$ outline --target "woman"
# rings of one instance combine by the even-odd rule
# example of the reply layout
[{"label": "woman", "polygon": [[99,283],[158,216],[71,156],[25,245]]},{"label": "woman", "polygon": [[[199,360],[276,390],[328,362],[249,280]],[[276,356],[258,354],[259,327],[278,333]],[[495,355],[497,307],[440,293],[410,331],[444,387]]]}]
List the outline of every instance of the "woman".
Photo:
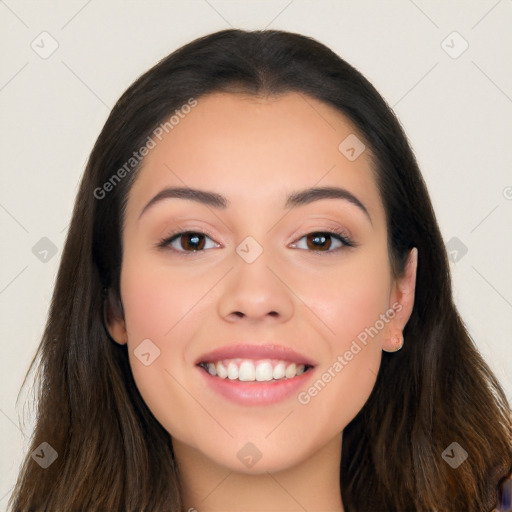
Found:
[{"label": "woman", "polygon": [[512,469],[512,416],[502,388],[476,349],[454,305],[445,249],[425,184],[401,126],[378,92],[361,74],[320,43],[301,35],[276,31],[226,30],[195,40],[168,56],[136,81],[115,105],[94,147],[80,186],[41,346],[39,412],[33,441],[10,502],[13,510],[157,510],[466,511],[490,510],[496,506],[496,486]]}]

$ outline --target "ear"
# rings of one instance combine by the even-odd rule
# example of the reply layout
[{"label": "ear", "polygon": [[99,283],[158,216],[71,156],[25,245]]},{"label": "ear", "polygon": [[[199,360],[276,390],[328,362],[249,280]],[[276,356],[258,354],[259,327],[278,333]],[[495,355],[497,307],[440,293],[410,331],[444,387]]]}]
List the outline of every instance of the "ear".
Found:
[{"label": "ear", "polygon": [[393,283],[390,295],[390,308],[392,307],[395,312],[394,317],[388,322],[382,345],[382,350],[389,352],[394,352],[400,349],[404,342],[403,335],[403,331],[409,319],[413,309],[414,304],[418,251],[415,247],[410,250],[407,261],[404,275]]},{"label": "ear", "polygon": [[103,309],[104,325],[111,339],[121,345],[126,344],[128,339],[124,317],[124,313],[121,301],[118,297],[117,298],[110,287],[104,297]]}]

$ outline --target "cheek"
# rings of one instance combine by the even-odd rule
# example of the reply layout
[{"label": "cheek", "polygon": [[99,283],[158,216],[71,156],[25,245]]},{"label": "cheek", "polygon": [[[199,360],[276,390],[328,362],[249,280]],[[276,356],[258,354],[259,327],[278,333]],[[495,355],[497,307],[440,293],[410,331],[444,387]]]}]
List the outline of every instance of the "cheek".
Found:
[{"label": "cheek", "polygon": [[342,430],[357,414],[362,408],[373,390],[381,362],[382,350],[381,339],[384,332],[381,316],[387,311],[388,296],[385,279],[376,275],[361,274],[330,283],[332,287],[330,294],[318,294],[318,314],[329,328],[324,339],[325,357],[317,369],[316,379],[297,397],[299,402],[304,408],[303,413],[312,418],[322,417],[325,422],[325,437]]},{"label": "cheek", "polygon": [[192,310],[206,290],[209,283],[204,281],[197,272],[193,275],[184,275],[177,270],[163,263],[152,261],[127,257],[123,263],[121,290],[129,337],[134,344],[138,339],[151,338],[162,341],[173,336],[173,332],[179,324]]},{"label": "cheek", "polygon": [[[329,340],[332,353],[347,350],[352,340],[359,338],[363,340],[371,327],[377,326],[378,333],[371,329],[372,335],[370,339],[380,339],[385,324],[380,320],[389,308],[390,276],[386,266],[375,262],[372,258],[354,258],[345,266],[341,266],[337,270],[325,275],[312,286],[308,286],[305,292],[309,298],[310,304],[314,305],[314,311],[329,329],[323,329]],[[324,283],[320,287],[318,283]]]},{"label": "cheek", "polygon": [[[201,325],[201,321],[209,304],[208,293],[217,277],[202,275],[197,272],[182,272],[163,263],[152,261],[144,261],[140,256],[125,254],[121,279],[121,292],[128,335],[128,347],[131,370],[138,389],[148,407],[169,432],[182,437],[187,436],[187,422],[176,421],[176,418],[186,418],[190,415],[191,401],[187,377],[191,367],[189,347]],[[137,355],[148,351],[150,364],[145,365]],[[195,411],[197,416],[201,416],[201,411]],[[138,349],[144,346],[145,351]]]},{"label": "cheek", "polygon": [[308,388],[303,389],[297,398],[303,409],[301,413],[311,418],[324,418],[326,436],[342,430],[364,406],[374,387],[382,356],[381,341],[386,323],[382,319],[389,307],[390,276],[385,253],[381,249],[359,254],[357,258],[348,258],[333,271],[320,273],[317,279],[309,278],[296,285],[301,285],[299,294],[321,322],[316,322],[322,335],[323,358],[316,372],[315,379]]}]

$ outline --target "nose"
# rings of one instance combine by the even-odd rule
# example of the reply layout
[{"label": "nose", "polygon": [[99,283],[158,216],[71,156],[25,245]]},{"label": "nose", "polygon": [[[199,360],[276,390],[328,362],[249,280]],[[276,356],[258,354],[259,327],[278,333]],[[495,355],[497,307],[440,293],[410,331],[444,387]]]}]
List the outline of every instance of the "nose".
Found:
[{"label": "nose", "polygon": [[248,321],[253,322],[285,322],[292,317],[294,309],[294,293],[287,281],[287,277],[276,262],[272,263],[265,250],[259,257],[251,263],[246,262],[240,256],[235,255],[234,267],[227,275],[218,303],[218,311],[220,316],[230,322]]}]

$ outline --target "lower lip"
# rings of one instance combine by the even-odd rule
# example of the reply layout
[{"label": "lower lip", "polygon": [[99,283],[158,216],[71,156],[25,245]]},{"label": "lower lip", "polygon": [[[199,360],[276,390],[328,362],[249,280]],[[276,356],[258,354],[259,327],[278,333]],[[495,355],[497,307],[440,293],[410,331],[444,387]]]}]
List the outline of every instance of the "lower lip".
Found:
[{"label": "lower lip", "polygon": [[278,381],[246,382],[213,376],[201,367],[197,367],[209,386],[216,392],[232,401],[242,405],[268,405],[276,403],[286,399],[298,391],[310,378],[313,372],[312,368],[298,376],[289,379],[285,378]]}]

